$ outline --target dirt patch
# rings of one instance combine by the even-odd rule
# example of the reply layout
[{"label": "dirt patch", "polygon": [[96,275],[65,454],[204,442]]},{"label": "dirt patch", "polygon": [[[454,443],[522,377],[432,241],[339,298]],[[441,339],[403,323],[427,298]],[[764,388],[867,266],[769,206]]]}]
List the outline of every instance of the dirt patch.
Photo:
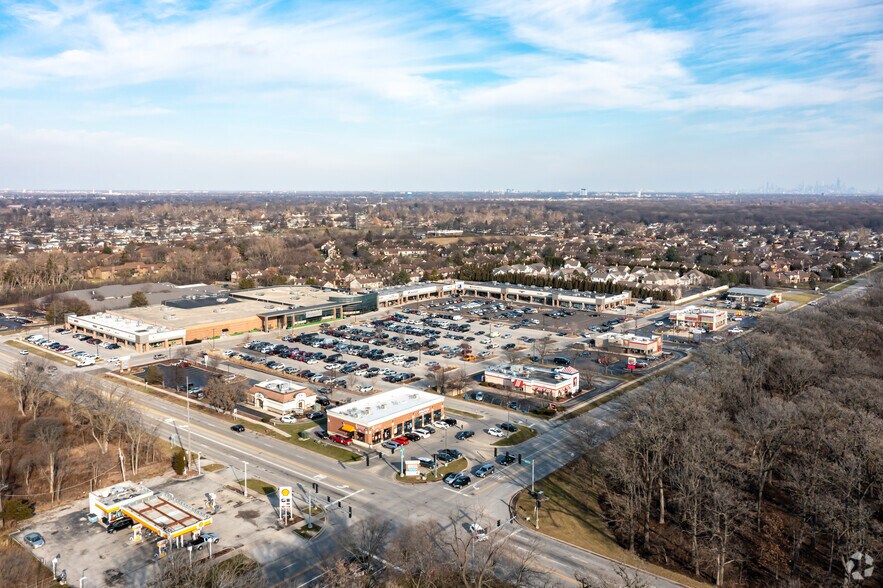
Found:
[{"label": "dirt patch", "polygon": [[260,516],[260,512],[257,510],[244,509],[246,510],[241,510],[237,512],[236,517],[246,520],[252,520],[256,519]]}]

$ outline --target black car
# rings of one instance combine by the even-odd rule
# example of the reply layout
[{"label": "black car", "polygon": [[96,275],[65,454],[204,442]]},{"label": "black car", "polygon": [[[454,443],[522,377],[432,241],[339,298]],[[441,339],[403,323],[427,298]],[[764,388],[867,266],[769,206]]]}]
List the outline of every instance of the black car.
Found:
[{"label": "black car", "polygon": [[436,456],[438,460],[445,463],[454,461],[457,458],[444,451],[439,451]]},{"label": "black car", "polygon": [[466,431],[461,431],[456,434],[455,438],[459,440],[464,440],[474,436],[474,432],[473,431],[465,430]]},{"label": "black car", "polygon": [[322,406],[329,406],[331,403],[330,399],[321,396],[316,399],[316,404],[318,404]]},{"label": "black car", "polygon": [[516,461],[515,457],[507,453],[507,454],[499,457],[497,461],[501,466],[506,466],[510,465]]},{"label": "black car", "polygon": [[317,432],[316,430],[316,435],[321,439],[328,439],[331,437],[330,436],[326,430],[318,430]]},{"label": "black car", "polygon": [[462,475],[450,482],[451,487],[456,489],[460,489],[466,486],[471,482],[471,477],[464,475]]},{"label": "black car", "polygon": [[503,423],[499,425],[499,428],[505,431],[513,432],[517,432],[518,431],[518,427],[512,424],[507,422],[508,423]]},{"label": "black car", "polygon": [[243,432],[247,429],[241,424],[237,424],[232,426],[231,425],[231,430],[235,432]]},{"label": "black car", "polygon": [[106,517],[101,519],[106,526],[107,533],[113,533],[119,530],[123,530],[134,525],[134,521],[130,517],[124,516],[109,522]]},{"label": "black car", "polygon": [[459,451],[455,449],[451,448],[445,448],[447,449],[443,449],[439,452],[445,452],[450,455],[454,458],[456,459],[461,457],[462,453]]},{"label": "black car", "polygon": [[458,421],[454,418],[447,417],[449,418],[445,418],[441,420],[450,426],[456,426]]},{"label": "black car", "polygon": [[412,442],[421,441],[422,437],[416,433],[408,432],[403,435],[405,438]]}]

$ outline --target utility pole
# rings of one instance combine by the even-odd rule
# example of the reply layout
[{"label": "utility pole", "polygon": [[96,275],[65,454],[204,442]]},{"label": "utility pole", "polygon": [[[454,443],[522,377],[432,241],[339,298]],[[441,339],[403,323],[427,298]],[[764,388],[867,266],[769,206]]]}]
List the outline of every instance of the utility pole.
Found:
[{"label": "utility pole", "polygon": [[244,474],[243,489],[243,493],[244,497],[248,497],[247,490],[247,467],[248,463],[244,461],[243,460],[244,466]]},{"label": "utility pole", "polygon": [[191,452],[192,450],[191,430],[190,407],[189,375],[185,377],[185,391],[187,402],[187,414],[188,430],[187,428],[188,438],[187,457],[188,471],[192,470]]}]

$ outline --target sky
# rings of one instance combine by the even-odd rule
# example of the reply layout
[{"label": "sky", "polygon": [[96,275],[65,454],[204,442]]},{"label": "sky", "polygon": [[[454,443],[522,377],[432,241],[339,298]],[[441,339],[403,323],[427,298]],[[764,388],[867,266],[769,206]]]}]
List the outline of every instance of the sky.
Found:
[{"label": "sky", "polygon": [[182,190],[606,190],[725,191],[835,183],[870,191],[883,189],[883,2],[876,0],[719,0],[714,2],[578,0],[377,1],[115,0],[0,1],[0,189]]}]

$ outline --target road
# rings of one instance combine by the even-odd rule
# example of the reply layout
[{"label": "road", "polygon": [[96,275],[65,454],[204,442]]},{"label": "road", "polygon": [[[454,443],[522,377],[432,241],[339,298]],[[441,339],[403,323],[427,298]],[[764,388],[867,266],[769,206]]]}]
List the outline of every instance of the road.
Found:
[{"label": "road", "polygon": [[[333,503],[343,499],[343,508],[330,510],[329,527],[315,539],[304,543],[300,553],[274,553],[272,545],[253,545],[248,550],[264,564],[267,577],[274,583],[292,579],[299,583],[308,583],[322,572],[316,562],[326,561],[339,549],[348,525],[375,515],[390,519],[399,525],[433,516],[444,526],[450,524],[447,514],[457,513],[454,518],[460,523],[479,511],[488,528],[509,518],[509,501],[514,493],[530,485],[531,471],[527,465],[512,465],[457,492],[441,482],[418,487],[397,484],[393,479],[393,469],[382,459],[372,459],[369,467],[363,462],[343,464],[284,441],[250,432],[236,433],[230,430],[229,421],[192,409],[189,424],[179,404],[136,391],[133,400],[149,422],[156,425],[159,436],[175,445],[187,446],[188,438],[193,450],[215,462],[227,464],[241,476],[247,462],[248,474],[279,486],[289,484],[299,489],[303,499],[313,483],[319,484],[319,496],[329,497]],[[614,567],[610,561],[580,549],[555,541],[534,531],[510,524],[519,531],[510,538],[516,549],[528,549],[532,542],[537,542],[536,566],[565,585],[575,584],[574,573],[611,578]],[[552,422],[530,420],[542,433],[513,450],[534,461],[536,479],[540,479],[569,462],[574,456],[567,443],[576,430],[611,414],[610,407],[604,406],[579,419]],[[448,399],[448,406],[486,415],[490,419],[506,420],[506,412],[493,406]],[[58,380],[78,373],[87,375],[103,386],[112,386],[102,376],[107,370],[99,366],[79,370],[58,364]],[[21,358],[15,349],[0,343],[0,371],[9,373]],[[647,581],[654,586],[673,586],[678,585],[647,575]],[[134,358],[136,365],[153,360],[150,353]],[[353,519],[348,519],[344,513],[350,505],[353,509]]]}]

